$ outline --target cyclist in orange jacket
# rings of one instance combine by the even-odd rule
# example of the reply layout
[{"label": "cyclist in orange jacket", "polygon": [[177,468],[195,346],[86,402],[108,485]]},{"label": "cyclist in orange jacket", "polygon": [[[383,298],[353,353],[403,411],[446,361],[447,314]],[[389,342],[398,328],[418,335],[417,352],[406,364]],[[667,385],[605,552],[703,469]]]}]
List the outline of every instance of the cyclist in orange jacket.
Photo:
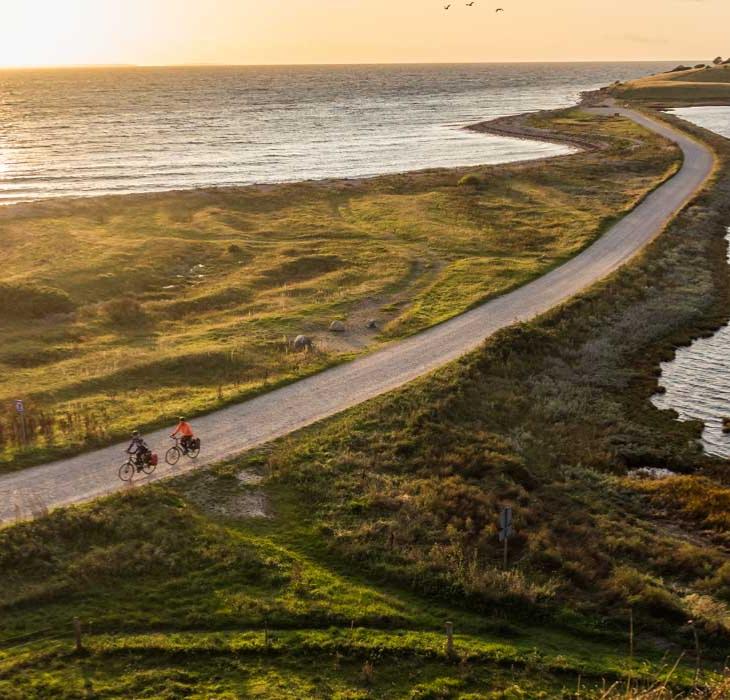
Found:
[{"label": "cyclist in orange jacket", "polygon": [[179,423],[175,430],[171,435],[173,438],[180,434],[181,438],[180,444],[186,452],[190,449],[194,436],[193,430],[190,424],[186,421],[184,417],[179,417]]}]

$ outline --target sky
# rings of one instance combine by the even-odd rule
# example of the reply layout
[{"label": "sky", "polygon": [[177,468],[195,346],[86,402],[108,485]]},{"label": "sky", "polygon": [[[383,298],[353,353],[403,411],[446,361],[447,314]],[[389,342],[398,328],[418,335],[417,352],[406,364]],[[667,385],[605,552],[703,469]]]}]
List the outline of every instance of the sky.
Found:
[{"label": "sky", "polygon": [[[475,0],[475,6],[466,8],[464,0],[0,0],[0,67],[107,64],[175,65],[180,64],[271,64],[526,61],[706,59],[730,54],[730,2],[726,0]],[[447,11],[442,8],[451,1],[453,6]]]}]

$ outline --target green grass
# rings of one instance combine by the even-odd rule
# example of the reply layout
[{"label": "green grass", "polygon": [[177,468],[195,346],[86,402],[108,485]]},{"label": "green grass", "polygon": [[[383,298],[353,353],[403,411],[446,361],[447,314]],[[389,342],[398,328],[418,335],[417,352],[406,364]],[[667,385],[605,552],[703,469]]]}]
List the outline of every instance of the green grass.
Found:
[{"label": "green grass", "polygon": [[[461,697],[464,692],[509,690],[507,697],[547,697],[563,688],[574,688],[579,675],[586,692],[630,675],[636,683],[670,676],[675,687],[690,686],[693,672],[689,666],[671,670],[673,664],[648,645],[639,644],[637,659],[629,664],[622,635],[575,636],[557,626],[546,629],[507,611],[487,617],[463,608],[457,597],[448,605],[363,576],[327,553],[312,521],[272,493],[280,516],[274,521],[255,522],[210,515],[182,495],[191,488],[200,489],[205,476],[180,488],[158,486],[81,508],[57,512],[48,518],[0,532],[2,627],[0,631],[0,696],[9,698],[76,697],[90,687],[94,697],[177,697],[181,694],[244,697],[331,697],[336,692],[355,694],[341,697]],[[70,620],[77,615],[83,622],[85,654],[73,655]],[[455,622],[455,659],[445,653],[444,621]],[[372,665],[372,681],[364,666]]]},{"label": "green grass", "polygon": [[[625,119],[594,117],[570,109],[538,124],[564,135],[597,138],[607,149],[542,163],[412,173],[355,182],[311,183],[40,203],[0,211],[0,237],[5,252],[2,286],[22,299],[33,291],[34,319],[7,304],[0,320],[3,343],[0,353],[0,427],[1,471],[119,439],[134,427],[148,428],[170,421],[172,416],[205,412],[319,370],[363,350],[428,327],[532,279],[584,248],[619,214],[632,207],[678,166],[678,150]],[[26,399],[33,444],[19,452],[17,424],[9,403],[20,396]],[[289,342],[300,332],[315,337],[315,353],[292,353]],[[345,319],[350,331],[344,338],[335,338],[325,330],[333,318]],[[469,173],[480,176],[480,187],[458,185]],[[369,318],[378,318],[381,334],[365,330]]]},{"label": "green grass", "polygon": [[[717,175],[704,194],[637,261],[587,293],[533,323],[502,332],[474,354],[429,377],[231,463],[0,530],[0,698],[138,697],[387,698],[608,698],[603,689],[619,683],[611,697],[643,697],[624,689],[660,685],[651,698],[685,697],[697,683],[692,617],[701,647],[700,689],[718,700],[728,691],[720,676],[730,639],[726,509],[730,491],[726,464],[703,457],[695,445],[699,427],[655,410],[647,400],[656,387],[656,367],[681,343],[724,322],[730,311],[725,235],[730,195],[729,148],[720,138],[710,139],[721,157]],[[516,518],[508,571],[503,570],[495,526],[500,507],[513,504]],[[626,479],[626,468],[649,465],[673,468],[688,473],[661,485]],[[82,619],[86,651],[73,654],[71,620]],[[267,498],[269,518],[246,517],[251,499]],[[455,658],[445,655],[445,621],[455,625]],[[629,610],[636,630],[634,657],[629,657]],[[263,476],[261,485],[239,476]]]}]

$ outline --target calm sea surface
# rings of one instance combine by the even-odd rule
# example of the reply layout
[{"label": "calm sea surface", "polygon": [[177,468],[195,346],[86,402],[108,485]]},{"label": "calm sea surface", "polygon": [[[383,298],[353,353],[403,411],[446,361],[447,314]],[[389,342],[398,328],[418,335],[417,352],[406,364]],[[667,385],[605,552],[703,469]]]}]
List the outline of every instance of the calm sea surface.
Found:
[{"label": "calm sea surface", "polygon": [[363,176],[431,167],[507,162],[567,152],[566,147],[472,134],[457,128],[466,124],[512,113],[571,105],[580,91],[668,68],[668,63],[515,64],[307,67],[138,68],[0,71],[0,204],[50,197],[140,192],[204,186],[261,183],[332,177]]},{"label": "calm sea surface", "polygon": [[[660,408],[672,408],[678,412],[681,420],[700,419],[705,422],[703,441],[706,452],[730,459],[730,434],[724,434],[722,428],[722,417],[730,417],[730,327],[726,326],[710,338],[700,339],[687,348],[680,349],[674,361],[663,364],[661,384],[667,389],[666,394],[654,396],[653,403]],[[676,115],[730,138],[730,107],[704,107],[673,110]]]}]

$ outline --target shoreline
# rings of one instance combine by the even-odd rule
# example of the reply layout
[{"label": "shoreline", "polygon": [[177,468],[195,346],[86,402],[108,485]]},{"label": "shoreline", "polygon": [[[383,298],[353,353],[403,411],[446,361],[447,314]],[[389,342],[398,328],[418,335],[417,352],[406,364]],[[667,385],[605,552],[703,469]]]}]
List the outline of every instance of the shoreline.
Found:
[{"label": "shoreline", "polygon": [[0,202],[0,221],[19,213],[21,217],[40,213],[22,210],[38,207],[70,206],[140,198],[146,200],[150,198],[191,194],[221,193],[225,194],[255,190],[265,191],[279,187],[289,187],[301,185],[344,187],[357,187],[383,178],[408,176],[420,174],[452,172],[456,175],[465,174],[479,168],[495,168],[525,165],[573,156],[582,151],[600,150],[596,142],[559,135],[528,127],[507,127],[506,123],[525,119],[536,114],[555,114],[565,110],[580,107],[583,101],[557,109],[529,111],[455,127],[453,129],[489,136],[496,136],[572,148],[572,152],[507,160],[496,163],[479,163],[471,165],[437,166],[351,177],[327,177],[302,180],[286,180],[279,182],[232,185],[214,185],[133,192],[81,195],[50,196],[5,204]]}]

